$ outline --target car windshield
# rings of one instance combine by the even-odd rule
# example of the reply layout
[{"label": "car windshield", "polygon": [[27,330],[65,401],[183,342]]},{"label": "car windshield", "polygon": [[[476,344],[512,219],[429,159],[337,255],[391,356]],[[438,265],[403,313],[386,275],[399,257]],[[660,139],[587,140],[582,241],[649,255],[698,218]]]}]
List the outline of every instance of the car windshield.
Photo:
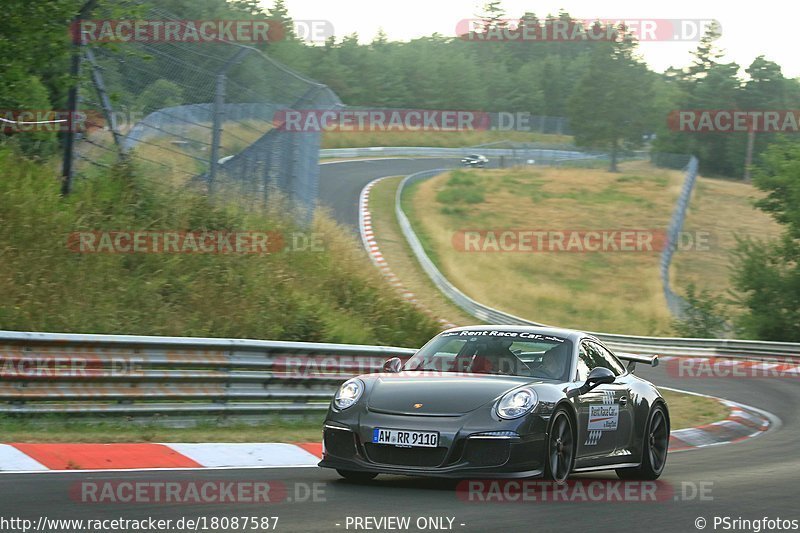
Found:
[{"label": "car windshield", "polygon": [[447,332],[437,336],[416,353],[404,366],[405,371],[424,371],[459,372],[481,374],[494,374],[533,377],[565,381],[570,369],[573,350],[572,341],[559,337],[523,331],[504,331],[482,330]]}]

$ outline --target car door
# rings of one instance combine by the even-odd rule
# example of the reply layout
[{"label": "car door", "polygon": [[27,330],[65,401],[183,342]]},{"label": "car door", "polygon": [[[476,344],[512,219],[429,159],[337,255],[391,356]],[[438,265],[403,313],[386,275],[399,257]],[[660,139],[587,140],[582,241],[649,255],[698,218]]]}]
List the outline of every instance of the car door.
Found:
[{"label": "car door", "polygon": [[617,402],[619,406],[619,413],[616,433],[617,441],[615,456],[620,459],[625,455],[630,453],[634,427],[634,412],[635,400],[632,396],[631,383],[631,375],[623,364],[604,346],[598,342],[590,342],[592,346],[599,351],[599,354],[617,377],[613,386],[617,395]]},{"label": "car door", "polygon": [[[578,396],[576,400],[576,406],[578,413],[578,432],[579,456],[588,463],[583,466],[607,463],[617,450],[621,442],[625,440],[621,435],[630,434],[630,417],[624,414],[630,410],[629,392],[626,384],[621,382],[601,385],[585,394]],[[589,340],[585,340],[580,343],[577,367],[577,381],[584,382],[590,371],[599,366],[607,368],[619,376],[624,373],[624,366],[611,364],[599,345]]]}]

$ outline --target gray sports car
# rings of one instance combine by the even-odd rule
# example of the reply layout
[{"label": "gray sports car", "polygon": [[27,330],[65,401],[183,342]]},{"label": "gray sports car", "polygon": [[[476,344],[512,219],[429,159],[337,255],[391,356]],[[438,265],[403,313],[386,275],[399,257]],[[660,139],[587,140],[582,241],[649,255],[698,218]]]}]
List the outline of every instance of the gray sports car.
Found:
[{"label": "gray sports car", "polygon": [[622,479],[657,479],[665,469],[671,423],[666,402],[654,385],[632,374],[637,362],[656,366],[657,356],[615,354],[589,333],[562,329],[513,326],[476,326],[451,329],[436,336],[404,363],[396,357],[385,362],[383,372],[354,377],[343,384],[332,401],[324,425],[322,467],[334,468],[347,479],[365,481],[380,473],[423,476],[496,478],[541,477],[557,481],[567,480],[570,473],[614,469]]}]

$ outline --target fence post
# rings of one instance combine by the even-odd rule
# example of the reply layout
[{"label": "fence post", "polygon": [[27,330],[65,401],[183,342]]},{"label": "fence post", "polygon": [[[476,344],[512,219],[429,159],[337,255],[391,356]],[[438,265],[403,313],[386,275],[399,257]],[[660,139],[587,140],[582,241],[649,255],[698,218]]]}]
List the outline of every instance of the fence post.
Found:
[{"label": "fence post", "polygon": [[88,0],[72,20],[71,34],[72,38],[70,74],[72,78],[72,84],[68,92],[68,101],[67,105],[69,114],[64,141],[64,149],[62,165],[62,182],[61,193],[64,197],[70,193],[74,171],[73,164],[75,132],[73,122],[77,111],[81,58],[81,48],[83,44],[83,35],[81,29],[81,21],[96,4],[96,0]]},{"label": "fence post", "polygon": [[212,114],[212,140],[210,153],[209,170],[209,193],[212,192],[216,178],[218,169],[219,151],[223,129],[226,83],[228,70],[252,50],[252,48],[243,46],[225,62],[218,72],[216,80],[215,95]]},{"label": "fence post", "polygon": [[221,140],[223,126],[225,97],[226,75],[224,72],[217,75],[215,93],[215,99],[213,105],[212,118],[213,122],[212,129],[212,143],[210,152],[209,183],[209,191],[210,193],[216,178],[219,156],[219,151]]},{"label": "fence post", "polygon": [[122,139],[116,123],[116,118],[114,114],[110,99],[107,92],[100,68],[95,59],[94,54],[88,47],[86,50],[86,58],[92,66],[92,80],[94,85],[109,128],[112,134],[117,149],[121,151]]},{"label": "fence post", "polygon": [[751,127],[749,130],[748,135],[747,147],[746,151],[745,166],[743,180],[747,183],[751,183],[751,176],[753,155],[755,139],[755,129]]}]

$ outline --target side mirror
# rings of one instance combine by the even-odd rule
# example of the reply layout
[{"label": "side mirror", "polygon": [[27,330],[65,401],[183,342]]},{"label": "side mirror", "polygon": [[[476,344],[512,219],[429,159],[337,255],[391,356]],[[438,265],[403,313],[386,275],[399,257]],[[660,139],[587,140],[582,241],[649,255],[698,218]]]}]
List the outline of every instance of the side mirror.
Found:
[{"label": "side mirror", "polygon": [[403,365],[401,360],[397,357],[393,357],[385,361],[383,365],[383,371],[391,373],[399,373],[402,369]]},{"label": "side mirror", "polygon": [[616,377],[612,371],[603,367],[596,367],[590,371],[586,381],[581,387],[568,391],[567,396],[571,398],[584,394],[603,384],[609,384],[615,381]]},{"label": "side mirror", "polygon": [[612,371],[604,367],[596,367],[590,371],[587,380],[587,384],[590,384],[590,389],[591,389],[603,384],[610,384],[615,381],[616,377]]}]

